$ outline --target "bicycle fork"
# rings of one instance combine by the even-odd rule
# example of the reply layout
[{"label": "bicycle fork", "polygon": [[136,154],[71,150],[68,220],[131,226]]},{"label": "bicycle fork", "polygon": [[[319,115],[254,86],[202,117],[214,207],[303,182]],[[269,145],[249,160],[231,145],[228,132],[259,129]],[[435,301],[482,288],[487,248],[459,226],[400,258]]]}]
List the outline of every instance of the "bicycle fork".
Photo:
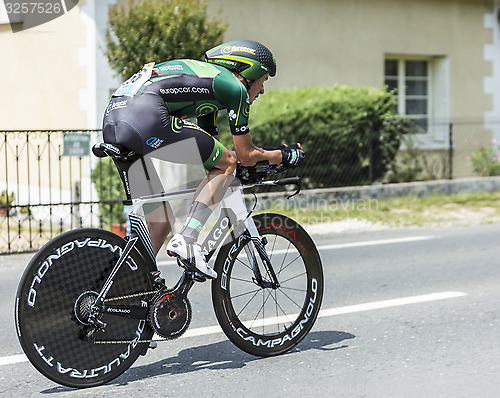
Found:
[{"label": "bicycle fork", "polygon": [[254,222],[251,218],[247,226],[256,231],[249,230],[251,240],[262,262],[267,273],[271,279],[271,281],[265,280],[262,276],[254,251],[250,245],[245,245],[245,251],[249,259],[255,276],[253,279],[254,283],[263,288],[269,288],[276,289],[280,287],[280,284],[269,257],[265,248],[268,240],[264,237],[260,237]]},{"label": "bicycle fork", "polygon": [[230,187],[226,196],[222,202],[223,206],[226,210],[226,215],[230,212],[234,214],[236,219],[240,224],[236,224],[233,233],[233,239],[236,239],[239,233],[244,233],[248,234],[262,262],[267,273],[272,281],[265,280],[262,275],[255,253],[251,245],[245,245],[244,249],[250,261],[254,275],[253,281],[259,286],[263,288],[269,288],[276,289],[281,286],[265,248],[267,241],[265,237],[261,237],[251,216],[252,211],[248,211],[244,202],[240,187]]}]

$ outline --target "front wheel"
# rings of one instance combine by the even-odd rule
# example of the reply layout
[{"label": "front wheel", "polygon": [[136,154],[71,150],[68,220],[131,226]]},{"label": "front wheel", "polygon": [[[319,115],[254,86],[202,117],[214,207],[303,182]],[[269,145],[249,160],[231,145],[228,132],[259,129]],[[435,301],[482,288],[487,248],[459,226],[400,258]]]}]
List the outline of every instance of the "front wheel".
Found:
[{"label": "front wheel", "polygon": [[256,284],[253,262],[256,260],[264,280],[271,281],[271,276],[267,273],[250,237],[244,234],[223,248],[216,260],[215,269],[219,277],[212,282],[212,299],[217,318],[224,332],[231,341],[242,350],[253,355],[266,357],[281,354],[289,350],[300,342],[312,328],[320,309],[323,293],[323,274],[320,256],[311,238],[300,225],[286,216],[268,213],[259,215],[253,217],[279,283],[279,287],[262,287]]},{"label": "front wheel", "polygon": [[[67,232],[48,242],[30,261],[20,282],[16,302],[16,326],[21,345],[29,360],[43,375],[60,384],[77,388],[97,386],[113,379],[130,367],[148,345],[143,341],[152,338],[153,332],[146,320],[131,319],[105,314],[100,319],[107,325],[104,332],[98,330],[90,339],[88,317],[92,306],[105,281],[119,258],[126,243],[124,239],[110,232],[97,229],[81,229]],[[119,300],[118,305],[148,306],[142,293],[152,291],[149,272],[138,251],[133,250],[118,272],[108,293],[107,298],[132,297]]]}]

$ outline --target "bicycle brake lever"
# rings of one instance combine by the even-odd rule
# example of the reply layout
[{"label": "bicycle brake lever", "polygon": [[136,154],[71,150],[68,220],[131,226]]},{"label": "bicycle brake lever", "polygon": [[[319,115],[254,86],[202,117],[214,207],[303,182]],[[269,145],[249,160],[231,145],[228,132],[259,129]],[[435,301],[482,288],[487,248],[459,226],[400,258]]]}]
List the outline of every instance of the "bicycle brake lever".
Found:
[{"label": "bicycle brake lever", "polygon": [[276,185],[287,185],[292,184],[297,186],[297,188],[295,192],[287,197],[287,199],[289,199],[299,193],[301,189],[301,178],[297,176],[298,177],[293,177],[285,178],[274,181],[275,186]]},{"label": "bicycle brake lever", "polygon": [[297,195],[301,190],[301,180],[300,177],[296,185],[297,187],[296,191],[292,194],[288,196],[287,195],[287,199],[291,199],[290,198]]}]

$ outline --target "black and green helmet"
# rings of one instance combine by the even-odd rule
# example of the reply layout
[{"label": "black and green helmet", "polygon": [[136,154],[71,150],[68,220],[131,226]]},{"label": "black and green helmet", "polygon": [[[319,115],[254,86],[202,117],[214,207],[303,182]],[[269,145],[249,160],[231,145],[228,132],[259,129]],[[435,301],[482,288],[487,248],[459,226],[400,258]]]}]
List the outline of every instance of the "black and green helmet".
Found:
[{"label": "black and green helmet", "polygon": [[245,78],[252,81],[257,80],[269,72],[271,77],[276,75],[276,64],[275,59],[270,50],[259,42],[248,40],[239,40],[222,44],[206,52],[205,61],[219,65],[239,74]]}]

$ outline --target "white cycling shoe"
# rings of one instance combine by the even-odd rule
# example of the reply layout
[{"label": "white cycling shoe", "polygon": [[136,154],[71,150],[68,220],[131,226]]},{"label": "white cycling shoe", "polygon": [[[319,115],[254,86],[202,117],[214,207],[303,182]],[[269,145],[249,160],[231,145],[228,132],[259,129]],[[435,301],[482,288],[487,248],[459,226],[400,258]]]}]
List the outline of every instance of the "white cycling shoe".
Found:
[{"label": "white cycling shoe", "polygon": [[217,274],[213,269],[209,267],[202,254],[200,245],[196,243],[194,244],[188,244],[185,239],[181,234],[175,234],[167,245],[167,254],[172,257],[176,257],[189,269],[200,272],[205,277],[213,279],[217,278]]}]

